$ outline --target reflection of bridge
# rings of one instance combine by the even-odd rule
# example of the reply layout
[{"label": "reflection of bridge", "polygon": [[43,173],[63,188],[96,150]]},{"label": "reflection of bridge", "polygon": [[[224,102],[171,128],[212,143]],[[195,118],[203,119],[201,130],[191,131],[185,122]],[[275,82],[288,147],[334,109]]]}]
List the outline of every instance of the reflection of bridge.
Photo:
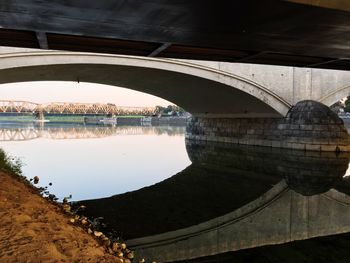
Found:
[{"label": "reflection of bridge", "polygon": [[215,255],[227,252],[267,245],[277,244],[323,236],[349,232],[350,208],[350,197],[335,190],[330,190],[326,193],[311,197],[307,197],[285,188],[284,181],[256,200],[226,215],[187,228],[152,236],[131,240],[127,242],[143,257],[162,262],[169,262],[199,258],[205,256]]},{"label": "reflection of bridge", "polygon": [[[260,183],[259,175],[265,178],[273,169],[285,178],[257,198],[223,215],[183,228],[157,234],[129,240],[128,244],[134,248],[140,256],[162,262],[169,262],[192,259],[267,245],[277,244],[323,236],[350,232],[350,196],[339,191],[337,185],[343,185],[341,175],[345,172],[348,162],[348,157],[305,155],[301,153],[288,154],[274,162],[263,162],[264,158],[272,157],[271,153],[265,152],[266,157],[262,157],[262,151],[260,154],[250,151],[250,155],[238,157],[238,152],[235,160],[223,169],[224,173],[238,168],[239,173],[233,172],[245,176],[247,172],[252,174],[250,183]],[[202,165],[218,174],[220,162],[227,163],[223,154],[208,153],[202,148],[204,152],[197,149],[191,159],[195,162],[202,161]],[[331,167],[328,172],[322,169],[322,161],[327,166]],[[244,196],[248,193],[235,189]],[[252,166],[248,164],[258,162]],[[275,167],[268,167],[272,163]],[[198,190],[193,185],[194,191]],[[333,187],[336,189],[326,190]],[[334,172],[329,172],[332,168]]]},{"label": "reflection of bridge", "polygon": [[139,107],[117,106],[114,104],[106,103],[108,104],[98,103],[78,103],[56,102],[44,104],[40,104],[32,102],[24,101],[0,100],[0,113],[27,113],[58,114],[73,114],[96,115],[109,115],[113,114],[118,115],[130,114],[137,115],[151,115],[155,113],[155,108],[151,107]]},{"label": "reflection of bridge", "polygon": [[[239,147],[217,144],[203,144],[187,141],[187,150],[192,163],[189,167],[174,176],[159,183],[136,191],[101,199],[82,201],[87,207],[86,214],[93,213],[104,218],[106,223],[118,229],[128,242],[129,246],[136,250],[138,256],[161,262],[171,262],[199,258],[243,249],[306,239],[314,237],[349,232],[350,208],[349,184],[343,178],[349,162],[349,155],[309,153],[301,151],[281,151],[263,148]],[[137,210],[140,217],[130,216]]]},{"label": "reflection of bridge", "polygon": [[137,135],[146,134],[150,135],[155,134],[167,134],[169,135],[184,134],[184,127],[158,127],[122,126],[115,127],[111,126],[105,126],[101,127],[89,126],[47,127],[41,129],[34,126],[30,126],[28,127],[12,127],[0,128],[0,141],[25,141],[40,138],[44,138],[57,140],[68,139],[81,139],[100,138],[118,135]]}]

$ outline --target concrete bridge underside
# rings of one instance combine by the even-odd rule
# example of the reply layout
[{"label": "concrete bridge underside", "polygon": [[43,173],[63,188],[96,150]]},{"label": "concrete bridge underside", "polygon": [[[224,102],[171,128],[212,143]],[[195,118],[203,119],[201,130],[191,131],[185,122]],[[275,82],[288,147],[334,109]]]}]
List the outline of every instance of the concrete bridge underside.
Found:
[{"label": "concrete bridge underside", "polygon": [[[287,114],[293,105],[304,100],[312,100],[329,106],[350,93],[350,74],[346,71],[322,70],[316,69],[218,62],[179,60],[83,53],[59,52],[32,52],[12,53],[3,48],[0,58],[0,83],[50,80],[87,82],[104,84],[124,87],[151,94],[168,100],[184,108],[196,117],[195,122],[201,126],[207,119],[218,120],[217,126],[223,125],[226,130],[225,120],[230,119],[242,120],[265,119],[269,124],[272,118],[279,121],[272,121],[272,125],[267,129],[274,130],[278,127],[283,128],[285,123],[281,121]],[[330,127],[326,127],[327,123],[307,123],[288,123],[295,126],[290,130],[298,130],[302,124],[315,125],[323,125],[317,129],[325,132],[325,138],[328,143],[322,148],[319,143],[314,147],[308,147],[317,150],[347,150],[347,142],[340,141],[346,137],[343,128],[336,127],[333,134]],[[260,132],[249,134],[249,128],[247,124],[241,135],[254,135],[237,143],[273,146],[271,140],[254,142],[252,140],[265,139],[258,136],[266,130],[266,126],[256,127],[249,127]],[[236,136],[229,133],[225,136],[216,134],[210,128],[206,134],[192,134],[195,139],[214,140],[219,137],[222,141],[236,142],[228,139]],[[292,145],[274,145],[278,147],[293,148]],[[310,137],[304,129],[302,136]],[[306,109],[313,109],[314,105],[307,105]],[[295,147],[306,149],[306,144]],[[300,135],[291,132],[292,138]],[[329,136],[333,141],[329,147]],[[341,126],[336,120],[336,125]]]},{"label": "concrete bridge underside", "polygon": [[129,0],[72,1],[26,0],[1,0],[0,5],[0,45],[48,49],[160,57],[165,57],[277,65],[342,69],[350,70],[349,49],[349,33],[350,3],[345,0],[287,0],[283,1],[269,0],[222,0],[218,2],[207,0],[168,1],[158,0],[147,1]]}]

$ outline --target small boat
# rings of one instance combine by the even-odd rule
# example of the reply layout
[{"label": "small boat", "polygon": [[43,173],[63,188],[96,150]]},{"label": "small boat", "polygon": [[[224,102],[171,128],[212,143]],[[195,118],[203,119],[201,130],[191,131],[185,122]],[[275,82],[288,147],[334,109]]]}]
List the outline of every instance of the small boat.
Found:
[{"label": "small boat", "polygon": [[37,119],[32,121],[35,123],[43,123],[50,122],[50,120],[44,119]]},{"label": "small boat", "polygon": [[105,124],[117,124],[117,118],[104,118],[98,121],[102,123]]},{"label": "small boat", "polygon": [[142,117],[141,120],[141,125],[144,126],[151,126],[152,121],[152,117]]}]

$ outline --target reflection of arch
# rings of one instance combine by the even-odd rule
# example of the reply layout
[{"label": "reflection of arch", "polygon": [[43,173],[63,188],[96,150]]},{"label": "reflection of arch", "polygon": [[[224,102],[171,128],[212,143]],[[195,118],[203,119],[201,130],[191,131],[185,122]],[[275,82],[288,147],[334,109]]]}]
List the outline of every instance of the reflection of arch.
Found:
[{"label": "reflection of arch", "polygon": [[[342,178],[349,164],[349,155],[345,154],[305,152],[217,143],[189,141],[185,142],[188,154],[193,163],[181,172],[168,179],[151,186],[135,191],[100,199],[81,201],[87,208],[84,214],[104,217],[104,222],[120,231],[122,236],[127,239],[130,246],[134,248],[139,256],[162,262],[168,262],[200,257],[262,245],[282,243],[299,239],[304,239],[314,236],[350,231],[349,224],[340,218],[343,212],[350,216],[350,198],[330,188],[337,184],[343,184]],[[313,211],[320,203],[320,213],[313,216],[305,207]],[[329,217],[332,223],[328,225],[323,224]],[[304,220],[316,223],[309,226]],[[330,218],[328,211],[333,211]],[[133,216],[137,210],[138,216]]]},{"label": "reflection of arch", "polygon": [[[235,217],[237,213],[254,207],[255,202],[261,200],[259,199],[231,213],[191,227],[161,234],[127,241],[129,245],[136,250],[138,256],[162,262],[175,262],[220,254],[228,252],[268,245],[281,244],[297,240],[301,240],[349,232],[350,228],[348,222],[350,218],[350,197],[342,194],[335,190],[330,190],[326,193],[312,197],[305,197],[291,190],[286,190],[281,192],[268,202],[255,210],[248,211],[240,217]],[[281,182],[260,198],[263,198],[271,192],[276,192],[285,184]]]},{"label": "reflection of arch", "polygon": [[350,85],[346,85],[339,88],[328,94],[320,99],[318,101],[328,106],[331,106],[338,101],[343,98],[349,96],[350,92]]},{"label": "reflection of arch", "polygon": [[185,108],[192,113],[229,114],[254,113],[265,114],[277,116],[285,115],[290,107],[288,102],[263,86],[245,78],[230,73],[200,65],[177,60],[136,57],[64,52],[33,52],[31,53],[21,53],[9,54],[0,56],[0,83],[6,83],[27,81],[44,80],[79,81],[105,84],[126,87],[158,96],[171,101]]},{"label": "reflection of arch", "polygon": [[[200,223],[200,224],[177,230],[150,236],[143,237],[129,240],[127,243],[144,256],[148,253],[155,258],[154,249],[155,247],[170,246],[174,243],[181,242],[192,238],[195,239],[199,236],[204,235],[204,236],[209,235],[208,233],[212,232],[215,236],[219,230],[227,228],[231,225],[233,225],[245,220],[264,210],[272,205],[284,196],[288,192],[288,188],[283,180],[258,198],[247,204],[225,215]],[[205,240],[209,243],[215,243],[216,240],[213,241]],[[205,254],[206,252],[202,251],[201,253]],[[192,250],[196,250],[193,247]]]}]

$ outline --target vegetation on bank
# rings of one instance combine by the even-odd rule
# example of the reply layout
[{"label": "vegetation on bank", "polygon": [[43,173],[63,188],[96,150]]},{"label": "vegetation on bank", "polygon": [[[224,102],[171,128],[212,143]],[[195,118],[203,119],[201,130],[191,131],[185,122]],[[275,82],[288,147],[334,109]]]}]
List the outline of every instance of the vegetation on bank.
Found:
[{"label": "vegetation on bank", "polygon": [[15,158],[10,156],[2,149],[0,149],[0,170],[12,175],[22,176],[22,168],[23,164],[19,158]]},{"label": "vegetation on bank", "polygon": [[121,115],[119,116],[119,115],[115,117],[124,118],[141,118],[146,116],[143,115]]},{"label": "vegetation on bank", "polygon": [[[45,119],[50,121],[51,122],[64,122],[79,123],[83,123],[84,121],[84,116],[45,116]],[[37,119],[33,116],[0,116],[0,122],[12,121],[19,122],[32,122],[36,120]]]},{"label": "vegetation on bank", "polygon": [[337,102],[330,106],[331,110],[338,114],[340,113],[341,114],[345,112],[345,113],[349,113],[350,111],[350,96],[347,97]]},{"label": "vegetation on bank", "polygon": [[187,112],[184,109],[178,106],[174,105],[168,105],[167,107],[157,106],[155,108],[155,114],[158,115],[164,115],[177,116],[181,116],[185,114]]},{"label": "vegetation on bank", "polygon": [[63,122],[80,123],[84,123],[84,116],[45,116],[45,119],[49,120],[51,122]]},{"label": "vegetation on bank", "polygon": [[[45,116],[45,119],[50,121],[52,123],[84,123],[84,120],[85,116]],[[30,116],[0,116],[0,122],[15,122],[30,123],[35,121],[36,120],[34,117]],[[137,118],[141,118],[146,117],[143,115],[119,115],[115,117],[122,118],[126,118],[130,119]],[[163,114],[159,114],[162,116],[167,116],[165,117],[172,116],[183,116],[177,113],[175,113],[171,115]],[[107,117],[108,116],[99,116],[99,118]]]},{"label": "vegetation on bank", "polygon": [[0,116],[0,121],[4,122],[9,121],[27,122],[33,122],[35,120],[34,116],[31,116],[26,115],[22,116]]}]

